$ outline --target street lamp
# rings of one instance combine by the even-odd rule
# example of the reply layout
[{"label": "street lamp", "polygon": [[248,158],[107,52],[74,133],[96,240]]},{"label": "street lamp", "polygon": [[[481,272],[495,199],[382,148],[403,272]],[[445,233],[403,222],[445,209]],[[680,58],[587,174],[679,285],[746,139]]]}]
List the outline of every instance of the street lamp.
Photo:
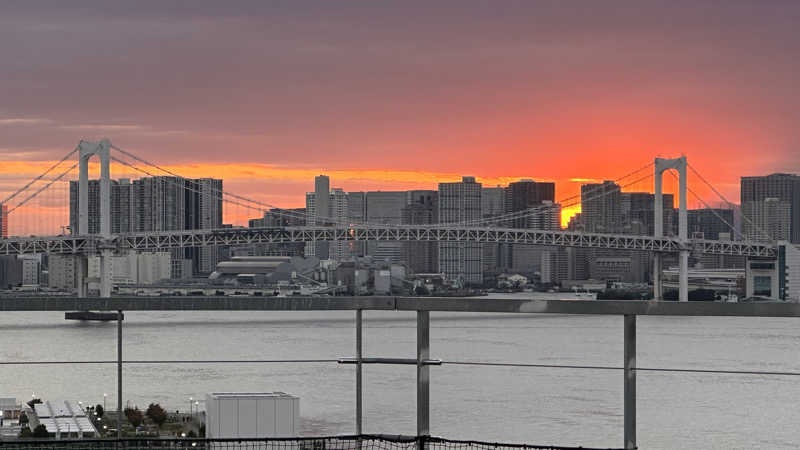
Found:
[{"label": "street lamp", "polygon": [[190,414],[189,415],[191,419],[193,408],[193,399],[191,396],[189,399],[190,410]]},{"label": "street lamp", "polygon": [[106,408],[106,402],[107,394],[105,393],[103,393],[103,409],[105,412]]},{"label": "street lamp", "polygon": [[199,401],[195,401],[195,419],[198,419],[199,415]]}]

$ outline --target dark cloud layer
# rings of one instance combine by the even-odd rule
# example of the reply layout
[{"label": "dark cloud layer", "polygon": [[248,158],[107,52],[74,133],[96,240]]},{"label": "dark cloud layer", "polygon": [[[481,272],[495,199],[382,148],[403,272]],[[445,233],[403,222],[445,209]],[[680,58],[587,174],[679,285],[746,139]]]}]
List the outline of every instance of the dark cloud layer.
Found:
[{"label": "dark cloud layer", "polygon": [[701,165],[725,153],[728,178],[744,170],[792,170],[800,137],[794,125],[800,104],[795,85],[798,71],[800,3],[791,1],[674,1],[648,2],[630,0],[614,2],[513,1],[391,2],[230,2],[208,1],[166,2],[3,2],[0,9],[0,148],[4,153],[55,158],[82,137],[109,136],[119,145],[167,162],[208,161],[264,162],[293,166],[421,168],[546,176],[604,176],[565,169],[575,160],[620,155],[619,165],[646,160],[661,152],[687,152]]}]

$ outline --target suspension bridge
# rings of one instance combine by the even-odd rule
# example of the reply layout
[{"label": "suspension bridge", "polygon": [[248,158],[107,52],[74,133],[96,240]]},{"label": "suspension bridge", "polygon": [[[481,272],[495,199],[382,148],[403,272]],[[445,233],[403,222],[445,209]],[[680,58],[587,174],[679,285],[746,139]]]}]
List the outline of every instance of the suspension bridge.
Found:
[{"label": "suspension bridge", "polygon": [[[113,255],[131,251],[157,251],[173,249],[277,243],[375,241],[412,241],[501,243],[652,252],[654,292],[657,299],[662,297],[662,256],[676,253],[679,257],[679,300],[688,301],[688,262],[690,254],[732,255],[753,258],[776,258],[778,245],[766,232],[762,241],[746,240],[731,223],[718,216],[720,220],[730,227],[733,240],[689,239],[687,227],[687,192],[707,207],[711,206],[687,185],[689,170],[725,203],[731,204],[688,163],[686,157],[671,159],[656,158],[654,162],[615,180],[623,188],[654,178],[655,227],[653,236],[572,231],[508,228],[515,219],[535,217],[556,206],[566,208],[590,199],[602,199],[608,192],[598,189],[563,199],[554,205],[544,205],[476,220],[425,225],[386,225],[316,215],[327,225],[256,228],[234,227],[199,229],[159,229],[143,232],[112,232],[111,191],[111,166],[121,168],[127,176],[160,177],[165,181],[235,207],[263,214],[265,210],[294,219],[305,217],[301,213],[280,209],[272,204],[210,186],[200,187],[186,181],[190,179],[113,145],[107,139],[99,142],[82,141],[55,164],[6,197],[2,204],[6,205],[5,220],[13,219],[27,208],[35,214],[47,203],[62,209],[69,199],[47,196],[60,188],[63,195],[65,183],[78,172],[78,212],[77,229],[49,235],[15,236],[0,239],[0,255],[47,254],[68,254],[83,258],[93,255],[101,256],[100,296],[109,298],[112,288],[109,258]],[[678,181],[678,232],[677,236],[665,235],[663,215],[663,176],[667,172]],[[97,211],[89,210],[89,162],[94,156],[100,159],[99,192],[99,207]],[[90,216],[100,217],[97,233],[89,233]],[[79,283],[84,287],[78,292],[86,296],[85,283]],[[76,154],[78,161],[71,163]],[[43,203],[36,207],[37,199]]]}]

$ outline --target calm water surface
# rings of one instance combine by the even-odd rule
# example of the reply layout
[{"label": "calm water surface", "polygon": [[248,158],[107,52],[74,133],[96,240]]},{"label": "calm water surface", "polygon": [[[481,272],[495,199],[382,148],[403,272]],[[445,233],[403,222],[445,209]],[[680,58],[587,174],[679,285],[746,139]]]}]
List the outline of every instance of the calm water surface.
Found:
[{"label": "calm water surface", "polygon": [[[431,368],[431,434],[452,438],[544,444],[620,447],[622,440],[622,371],[486,367],[444,365]],[[797,448],[800,444],[800,377],[639,372],[638,376],[638,438],[641,449],[693,448]],[[331,359],[354,356],[353,312],[145,312],[125,314],[124,359],[171,360],[214,359]],[[124,399],[143,407],[155,401],[171,409],[187,410],[189,397],[200,398],[212,391],[284,391],[300,396],[304,434],[350,434],[354,428],[354,368],[333,363],[291,364],[137,364],[124,367]],[[622,366],[622,317],[453,314],[431,314],[431,356],[445,360]],[[789,319],[638,317],[638,366],[643,367],[698,368],[746,370],[800,371],[800,321]],[[0,361],[116,359],[116,324],[65,322],[62,313],[0,313]],[[108,408],[116,408],[116,370],[114,365],[0,365],[0,397],[59,399],[103,403],[103,392],[108,393]],[[365,366],[365,431],[370,433],[415,434],[415,368],[411,366],[370,366]],[[365,312],[365,356],[415,358],[415,315],[402,312]]]}]

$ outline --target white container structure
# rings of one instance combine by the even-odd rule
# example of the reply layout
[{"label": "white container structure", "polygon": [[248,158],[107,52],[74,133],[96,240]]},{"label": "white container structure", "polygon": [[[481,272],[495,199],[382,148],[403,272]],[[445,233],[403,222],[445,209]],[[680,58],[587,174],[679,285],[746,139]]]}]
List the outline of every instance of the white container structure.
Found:
[{"label": "white container structure", "polygon": [[299,427],[299,398],[282,392],[271,393],[212,393],[206,395],[206,437],[211,438],[253,438],[276,437],[297,437]]}]

